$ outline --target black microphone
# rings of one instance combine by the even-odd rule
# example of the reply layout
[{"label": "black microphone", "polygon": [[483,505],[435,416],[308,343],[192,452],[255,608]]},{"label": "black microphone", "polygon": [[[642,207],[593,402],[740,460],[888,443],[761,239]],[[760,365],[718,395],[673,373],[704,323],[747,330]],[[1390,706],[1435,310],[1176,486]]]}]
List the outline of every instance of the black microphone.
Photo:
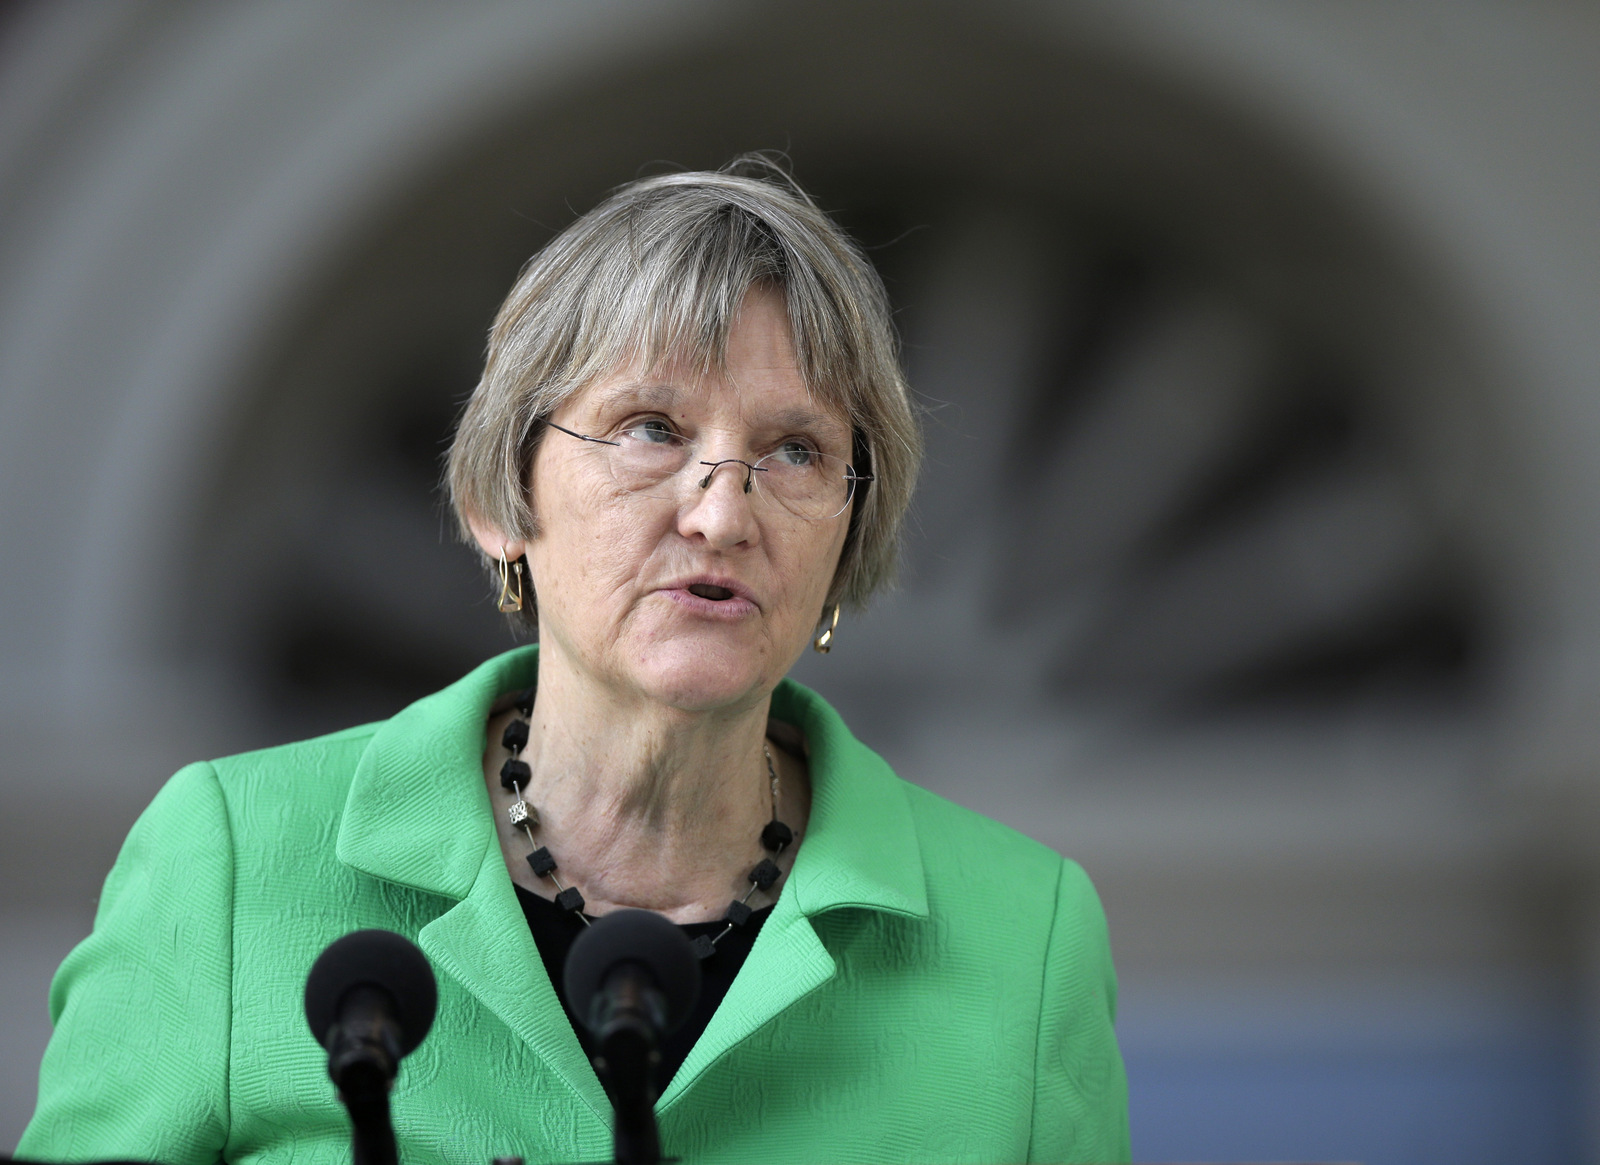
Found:
[{"label": "black microphone", "polygon": [[418,1046],[432,1025],[437,1003],[437,985],[426,958],[410,941],[392,932],[377,929],[353,932],[334,942],[315,961],[306,983],[305,1011],[313,1035],[329,1054],[328,1071],[351,1118],[354,1165],[397,1165],[397,1152],[387,1099],[402,1058]]},{"label": "black microphone", "polygon": [[662,1158],[653,1107],[659,1093],[655,1081],[661,1039],[680,1028],[698,1001],[701,977],[699,961],[682,929],[661,916],[645,910],[621,910],[596,919],[571,945],[563,975],[569,1007],[594,1036],[598,1050],[592,1061],[610,1096],[615,1110],[614,1149],[617,1165],[656,1165]]}]

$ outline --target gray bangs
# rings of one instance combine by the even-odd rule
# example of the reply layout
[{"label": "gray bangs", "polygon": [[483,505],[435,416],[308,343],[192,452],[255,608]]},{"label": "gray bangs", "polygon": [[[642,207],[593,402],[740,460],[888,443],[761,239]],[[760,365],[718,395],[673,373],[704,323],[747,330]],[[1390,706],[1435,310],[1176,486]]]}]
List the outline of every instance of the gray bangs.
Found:
[{"label": "gray bangs", "polygon": [[[569,396],[617,369],[635,365],[647,371],[672,362],[700,372],[724,372],[728,337],[747,293],[754,287],[770,287],[784,294],[799,371],[809,390],[826,403],[848,414],[860,388],[851,372],[860,366],[861,335],[852,334],[854,321],[839,309],[849,298],[837,275],[858,283],[870,269],[854,248],[817,247],[816,220],[824,217],[809,200],[797,199],[803,218],[733,186],[709,185],[702,174],[671,175],[615,198],[552,243],[523,278],[536,277],[526,291],[541,300],[540,313],[567,322],[553,349],[566,355],[560,366],[546,369],[538,394],[545,416]],[[564,289],[573,301],[560,303]]]}]

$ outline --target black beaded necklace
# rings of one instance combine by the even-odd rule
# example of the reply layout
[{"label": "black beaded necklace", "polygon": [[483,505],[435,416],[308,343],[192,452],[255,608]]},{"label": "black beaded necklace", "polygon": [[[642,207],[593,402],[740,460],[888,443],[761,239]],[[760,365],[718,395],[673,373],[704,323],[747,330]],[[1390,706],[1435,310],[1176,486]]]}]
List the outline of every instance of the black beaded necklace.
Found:
[{"label": "black beaded necklace", "polygon": [[[511,825],[522,830],[533,850],[525,857],[534,875],[551,882],[557,890],[555,904],[578,917],[586,927],[591,921],[583,912],[584,898],[576,887],[564,885],[558,875],[558,864],[546,846],[540,845],[533,836],[541,821],[537,809],[525,800],[523,791],[531,779],[531,767],[519,757],[529,740],[533,694],[531,689],[521,694],[514,706],[520,717],[512,720],[502,732],[501,743],[510,755],[500,768],[500,784],[514,797],[506,811]],[[774,860],[792,843],[794,835],[790,827],[778,819],[779,783],[769,747],[762,745],[772,794],[772,817],[760,833],[760,845],[773,856],[762,858],[747,875],[749,887],[741,898],[731,901],[722,919],[727,925],[713,937],[702,934],[691,940],[696,955],[704,961],[716,952],[716,944],[737,927],[743,927],[755,913],[748,901],[755,892],[771,893],[776,899],[775,887],[783,874]]]}]

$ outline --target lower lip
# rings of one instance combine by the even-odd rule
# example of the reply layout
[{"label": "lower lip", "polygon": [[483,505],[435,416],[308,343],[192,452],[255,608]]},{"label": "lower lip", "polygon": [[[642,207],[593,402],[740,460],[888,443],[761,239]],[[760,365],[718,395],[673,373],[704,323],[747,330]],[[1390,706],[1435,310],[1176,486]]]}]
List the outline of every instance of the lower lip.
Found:
[{"label": "lower lip", "polygon": [[712,600],[704,598],[685,589],[668,589],[661,592],[678,605],[697,615],[715,620],[734,622],[750,617],[758,612],[757,606],[749,600],[738,596],[731,597],[725,600]]}]

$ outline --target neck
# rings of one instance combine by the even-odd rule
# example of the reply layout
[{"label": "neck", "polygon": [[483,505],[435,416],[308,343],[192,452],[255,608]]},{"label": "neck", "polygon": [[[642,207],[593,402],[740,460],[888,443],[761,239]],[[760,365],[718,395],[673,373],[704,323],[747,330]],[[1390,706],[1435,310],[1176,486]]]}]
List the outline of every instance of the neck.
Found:
[{"label": "neck", "polygon": [[715,918],[726,907],[731,891],[762,855],[757,838],[775,808],[763,750],[770,698],[733,710],[686,712],[645,700],[630,700],[584,678],[553,653],[542,657],[525,758],[533,771],[527,797],[541,813],[541,841],[558,857],[564,877],[581,887],[592,913],[620,907],[643,907],[691,921],[703,913]]}]

